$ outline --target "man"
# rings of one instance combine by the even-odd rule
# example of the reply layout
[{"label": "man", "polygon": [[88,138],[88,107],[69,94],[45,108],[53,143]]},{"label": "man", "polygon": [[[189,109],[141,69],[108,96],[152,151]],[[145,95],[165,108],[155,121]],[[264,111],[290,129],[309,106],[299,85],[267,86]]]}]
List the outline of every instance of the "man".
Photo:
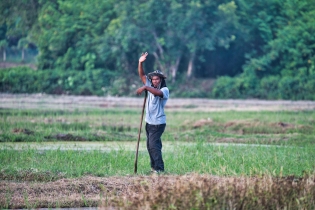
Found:
[{"label": "man", "polygon": [[164,164],[162,156],[162,144],[161,137],[165,129],[166,125],[166,116],[164,112],[164,108],[167,101],[169,97],[169,89],[167,88],[165,80],[166,78],[161,71],[157,70],[148,74],[147,76],[145,75],[142,64],[146,59],[148,52],[142,53],[139,59],[138,71],[140,79],[141,79],[144,85],[136,91],[139,96],[143,91],[148,91],[148,95],[146,103],[146,115],[145,119],[146,123],[145,130],[146,128],[147,144],[147,148],[150,158],[151,172],[155,173],[164,172]]}]

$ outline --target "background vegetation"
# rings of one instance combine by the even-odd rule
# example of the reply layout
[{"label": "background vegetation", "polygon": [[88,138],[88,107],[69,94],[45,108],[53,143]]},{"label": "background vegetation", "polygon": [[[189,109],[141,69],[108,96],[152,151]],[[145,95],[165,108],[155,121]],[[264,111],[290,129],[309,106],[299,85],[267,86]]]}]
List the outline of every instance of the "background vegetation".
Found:
[{"label": "background vegetation", "polygon": [[[181,91],[176,92],[175,96],[182,97],[243,98],[314,100],[315,82],[315,39],[313,35],[315,31],[315,5],[313,0],[260,0],[256,1],[244,0],[218,0],[212,1],[194,0],[184,1],[176,0],[156,1],[152,0],[142,1],[131,1],[97,0],[93,1],[57,0],[3,0],[0,4],[0,44],[3,61],[7,59],[6,53],[13,49],[20,49],[21,62],[27,62],[26,54],[32,50],[38,53],[35,62],[38,70],[34,72],[29,71],[29,76],[48,75],[46,81],[51,86],[57,86],[56,81],[66,80],[73,75],[99,75],[95,78],[83,79],[75,83],[75,90],[59,85],[60,93],[79,94],[103,94],[102,88],[109,88],[113,85],[132,87],[135,79],[139,55],[144,51],[150,52],[145,66],[147,72],[157,69],[164,71],[168,77],[168,84],[172,87],[179,87]],[[1,92],[40,92],[55,93],[51,88],[35,86],[24,89],[19,89],[20,84],[6,80],[11,71],[19,72],[15,76],[24,78],[25,74],[18,70],[3,70],[1,77]],[[194,80],[207,79],[216,79],[215,83],[211,82],[211,89]],[[130,95],[128,88],[121,93],[109,92],[107,94]],[[189,88],[197,86],[193,91],[187,91],[187,82]],[[107,75],[115,75],[109,81]]]}]

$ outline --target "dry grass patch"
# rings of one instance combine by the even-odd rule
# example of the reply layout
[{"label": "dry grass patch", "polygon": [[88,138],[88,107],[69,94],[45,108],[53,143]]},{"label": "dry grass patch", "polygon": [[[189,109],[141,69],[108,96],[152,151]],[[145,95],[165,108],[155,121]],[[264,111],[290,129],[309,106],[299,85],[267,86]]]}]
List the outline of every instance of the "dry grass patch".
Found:
[{"label": "dry grass patch", "polygon": [[277,134],[286,133],[297,129],[299,130],[303,130],[307,131],[313,128],[310,126],[301,125],[297,125],[289,123],[280,122],[272,123],[265,122],[261,122],[257,120],[253,121],[247,121],[237,120],[235,121],[230,121],[224,124],[223,127],[223,131],[225,132],[229,132],[241,134]]},{"label": "dry grass patch", "polygon": [[28,169],[25,169],[15,170],[14,173],[8,173],[8,171],[4,169],[3,168],[0,172],[0,180],[4,180],[11,181],[9,180],[22,181],[50,181],[57,180],[63,178],[65,178],[65,174],[61,173],[55,174],[49,171],[40,171],[37,169],[32,168]]},{"label": "dry grass patch", "polygon": [[221,123],[213,121],[213,120],[209,118],[207,119],[202,119],[195,121],[185,121],[183,124],[184,127],[189,127],[194,129],[210,127],[223,133],[246,134],[282,134],[297,129],[301,131],[311,131],[313,127],[305,125],[296,125],[291,123],[279,122],[275,122],[271,123],[269,122],[262,122],[258,120],[237,120],[229,121],[225,123]]},{"label": "dry grass patch", "polygon": [[[218,177],[207,175],[189,175],[183,176],[149,177],[147,180],[136,180],[135,184],[130,186],[121,198],[115,200],[114,204],[127,209],[305,209],[309,209],[309,207],[314,207],[314,177],[307,177],[300,179],[295,179],[294,177],[280,178],[274,178],[269,176],[261,177]],[[107,204],[113,205],[113,203],[108,202]]]},{"label": "dry grass patch", "polygon": [[0,206],[8,208],[23,208],[68,207],[99,206],[103,208],[108,208],[113,207],[121,209],[237,209],[313,209],[315,206],[315,196],[314,175],[309,176],[305,176],[301,178],[289,177],[277,178],[269,176],[257,177],[222,177],[207,175],[190,174],[190,175],[177,176],[167,175],[145,176],[105,177],[96,177],[88,176],[76,179],[62,179],[50,182],[22,182],[0,181]]},{"label": "dry grass patch", "polygon": [[213,120],[209,118],[207,119],[202,119],[197,121],[193,123],[192,127],[195,128],[199,128],[205,126],[211,126],[213,124]]}]

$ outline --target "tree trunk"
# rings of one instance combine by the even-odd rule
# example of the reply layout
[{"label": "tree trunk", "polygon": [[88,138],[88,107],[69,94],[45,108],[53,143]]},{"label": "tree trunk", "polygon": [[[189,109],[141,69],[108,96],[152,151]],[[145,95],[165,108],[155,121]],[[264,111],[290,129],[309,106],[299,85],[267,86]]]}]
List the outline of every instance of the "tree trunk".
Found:
[{"label": "tree trunk", "polygon": [[171,73],[172,77],[172,83],[174,83],[176,81],[176,77],[178,69],[179,64],[181,57],[180,55],[179,55],[176,60],[175,64],[170,66]]},{"label": "tree trunk", "polygon": [[3,53],[3,61],[6,61],[6,50],[4,48]]},{"label": "tree trunk", "polygon": [[188,65],[187,74],[187,78],[191,78],[191,77],[193,73],[193,67],[194,63],[195,53],[192,53],[190,56],[189,62]]},{"label": "tree trunk", "polygon": [[158,43],[158,38],[155,31],[152,32],[152,33],[154,37],[156,46],[158,48],[161,58],[164,59],[164,52],[163,48],[159,42]]},{"label": "tree trunk", "polygon": [[25,54],[24,49],[22,49],[22,62],[24,62]]},{"label": "tree trunk", "polygon": [[158,69],[164,73],[168,73],[165,71],[165,68],[162,64],[158,55],[156,52],[153,52],[153,54],[157,63],[157,65],[158,65],[160,69]]}]

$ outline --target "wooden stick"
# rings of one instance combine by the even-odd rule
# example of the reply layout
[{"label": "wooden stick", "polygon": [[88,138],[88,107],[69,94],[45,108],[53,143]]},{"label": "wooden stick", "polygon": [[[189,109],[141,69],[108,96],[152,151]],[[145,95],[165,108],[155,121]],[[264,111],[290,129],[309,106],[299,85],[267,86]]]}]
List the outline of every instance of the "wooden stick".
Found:
[{"label": "wooden stick", "polygon": [[136,150],[135,162],[134,167],[134,171],[135,175],[137,173],[137,169],[138,155],[139,146],[141,131],[143,118],[145,106],[147,97],[147,91],[145,91],[145,95],[143,104],[141,117],[140,121],[140,125],[139,129],[138,138]]}]

